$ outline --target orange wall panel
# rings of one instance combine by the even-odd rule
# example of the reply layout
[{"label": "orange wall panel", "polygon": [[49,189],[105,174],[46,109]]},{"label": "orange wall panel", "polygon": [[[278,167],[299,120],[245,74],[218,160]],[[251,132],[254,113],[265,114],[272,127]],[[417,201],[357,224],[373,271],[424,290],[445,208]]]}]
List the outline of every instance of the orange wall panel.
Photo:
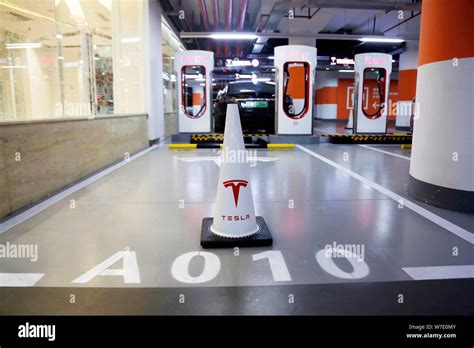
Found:
[{"label": "orange wall panel", "polygon": [[439,61],[450,60],[454,58],[461,58],[474,57],[474,31],[472,25],[472,21],[474,17],[474,0],[430,0],[422,2],[422,9],[420,33],[419,66],[430,63]]},{"label": "orange wall panel", "polygon": [[315,104],[337,104],[338,87],[324,87],[315,91]]},{"label": "orange wall panel", "polygon": [[405,101],[411,101],[416,94],[416,87],[417,69],[412,69],[410,70],[403,70],[399,72],[398,95],[398,100]]}]

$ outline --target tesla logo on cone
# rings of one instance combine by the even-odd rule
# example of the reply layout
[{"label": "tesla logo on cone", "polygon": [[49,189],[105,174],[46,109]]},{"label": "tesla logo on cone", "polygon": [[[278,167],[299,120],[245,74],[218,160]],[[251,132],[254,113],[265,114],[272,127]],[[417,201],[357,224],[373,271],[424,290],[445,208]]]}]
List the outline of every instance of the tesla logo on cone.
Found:
[{"label": "tesla logo on cone", "polygon": [[235,204],[236,208],[238,206],[238,202],[240,189],[242,187],[247,187],[248,183],[248,181],[244,180],[227,180],[229,181],[224,181],[223,184],[225,188],[230,187],[232,188],[234,199]]}]

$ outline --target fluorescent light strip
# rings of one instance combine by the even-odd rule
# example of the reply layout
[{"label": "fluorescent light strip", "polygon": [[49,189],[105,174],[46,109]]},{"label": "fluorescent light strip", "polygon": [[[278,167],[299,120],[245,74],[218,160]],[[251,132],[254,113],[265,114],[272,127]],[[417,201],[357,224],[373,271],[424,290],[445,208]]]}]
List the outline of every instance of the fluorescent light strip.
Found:
[{"label": "fluorescent light strip", "polygon": [[34,48],[41,48],[43,44],[39,43],[7,43],[6,46],[7,49],[17,49]]},{"label": "fluorescent light strip", "polygon": [[255,34],[251,33],[217,33],[209,35],[210,38],[218,40],[253,40],[259,37]]},{"label": "fluorescent light strip", "polygon": [[110,12],[112,11],[112,0],[98,0],[98,2]]},{"label": "fluorescent light strip", "polygon": [[354,70],[347,70],[341,69],[343,70],[338,70],[339,72],[346,73],[354,73]]},{"label": "fluorescent light strip", "polygon": [[1,69],[23,69],[27,68],[27,66],[0,66]]},{"label": "fluorescent light strip", "polygon": [[362,37],[364,38],[360,38],[359,41],[366,42],[370,42],[389,43],[400,43],[405,41],[403,39],[395,38],[386,38],[368,37]]},{"label": "fluorescent light strip", "polygon": [[85,21],[85,15],[79,0],[65,0],[66,5],[70,12],[73,18],[79,21]]},{"label": "fluorescent light strip", "polygon": [[250,61],[248,60],[235,60],[237,61],[231,60],[230,66],[237,67],[245,67],[250,66],[252,65]]},{"label": "fluorescent light strip", "polygon": [[130,38],[122,38],[121,41],[123,43],[136,43],[140,41],[140,38],[134,37]]},{"label": "fluorescent light strip", "polygon": [[252,75],[244,74],[236,74],[236,79],[238,75],[239,80],[240,79],[252,79]]},{"label": "fluorescent light strip", "polygon": [[63,65],[64,68],[76,68],[80,66],[80,63],[78,62],[64,62]]}]

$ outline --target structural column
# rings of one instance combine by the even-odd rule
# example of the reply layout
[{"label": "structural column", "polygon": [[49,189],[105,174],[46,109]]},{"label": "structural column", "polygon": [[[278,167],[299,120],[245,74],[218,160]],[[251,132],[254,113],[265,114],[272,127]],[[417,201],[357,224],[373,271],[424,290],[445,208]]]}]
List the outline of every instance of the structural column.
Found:
[{"label": "structural column", "polygon": [[398,84],[398,96],[396,120],[396,130],[409,130],[410,126],[410,118],[412,114],[412,101],[416,94],[416,84],[418,60],[418,43],[407,42],[406,51],[400,55],[399,75]]},{"label": "structural column", "polygon": [[414,132],[408,191],[411,196],[435,206],[463,212],[474,213],[474,179],[473,175],[474,165],[473,151],[474,147],[473,125],[474,111],[474,32],[472,28],[472,18],[474,18],[474,2],[470,0],[432,0],[422,2],[422,9],[419,60],[416,95],[418,105],[415,115]]},{"label": "structural column", "polygon": [[145,62],[145,84],[146,88],[145,93],[146,107],[148,115],[148,135],[150,143],[154,143],[164,138],[165,134],[164,129],[164,100],[163,77],[163,59],[161,22],[162,10],[157,1],[144,0],[144,20]]}]

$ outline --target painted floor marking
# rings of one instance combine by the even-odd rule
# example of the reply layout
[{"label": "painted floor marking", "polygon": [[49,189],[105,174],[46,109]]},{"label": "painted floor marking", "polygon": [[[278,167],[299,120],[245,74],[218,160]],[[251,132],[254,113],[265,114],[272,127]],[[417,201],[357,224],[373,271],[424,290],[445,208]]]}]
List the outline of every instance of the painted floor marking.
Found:
[{"label": "painted floor marking", "polygon": [[[213,161],[219,168],[220,166],[220,157],[218,156],[214,156],[208,157],[202,156],[204,157],[176,157],[178,160],[188,162],[194,162]],[[275,157],[248,157],[247,161],[251,164],[257,162],[271,162],[276,161],[279,159]]]},{"label": "painted floor marking", "polygon": [[474,234],[433,213],[409,200],[360,175],[341,165],[300,145],[297,144],[296,147],[314,157],[338,169],[359,181],[369,186],[383,194],[398,202],[403,202],[404,207],[408,208],[418,214],[424,217],[434,223],[474,245]]},{"label": "painted floor marking", "polygon": [[421,280],[444,279],[455,279],[474,278],[474,265],[457,265],[453,266],[445,266],[423,267],[408,267],[402,268],[409,276],[415,280]]},{"label": "painted floor marking", "polygon": [[88,178],[41,202],[29,209],[11,218],[0,224],[0,234],[5,232],[30,218],[54,204],[63,199],[85,187],[124,166],[132,161],[141,157],[153,150],[160,147],[159,145],[154,145],[132,156],[128,160],[124,160],[114,165],[109,167],[98,173]]},{"label": "painted floor marking", "polygon": [[315,127],[314,130],[315,130],[321,133],[326,134],[346,135],[352,134],[352,132],[345,132],[343,133],[339,132],[336,130],[333,131],[327,130],[320,128]]},{"label": "painted floor marking", "polygon": [[45,274],[43,273],[0,273],[0,287],[30,287],[35,285]]},{"label": "painted floor marking", "polygon": [[361,147],[362,147],[375,151],[379,152],[393,156],[408,160],[412,159],[410,157],[397,154],[387,151],[379,149],[365,145],[357,145]]}]

